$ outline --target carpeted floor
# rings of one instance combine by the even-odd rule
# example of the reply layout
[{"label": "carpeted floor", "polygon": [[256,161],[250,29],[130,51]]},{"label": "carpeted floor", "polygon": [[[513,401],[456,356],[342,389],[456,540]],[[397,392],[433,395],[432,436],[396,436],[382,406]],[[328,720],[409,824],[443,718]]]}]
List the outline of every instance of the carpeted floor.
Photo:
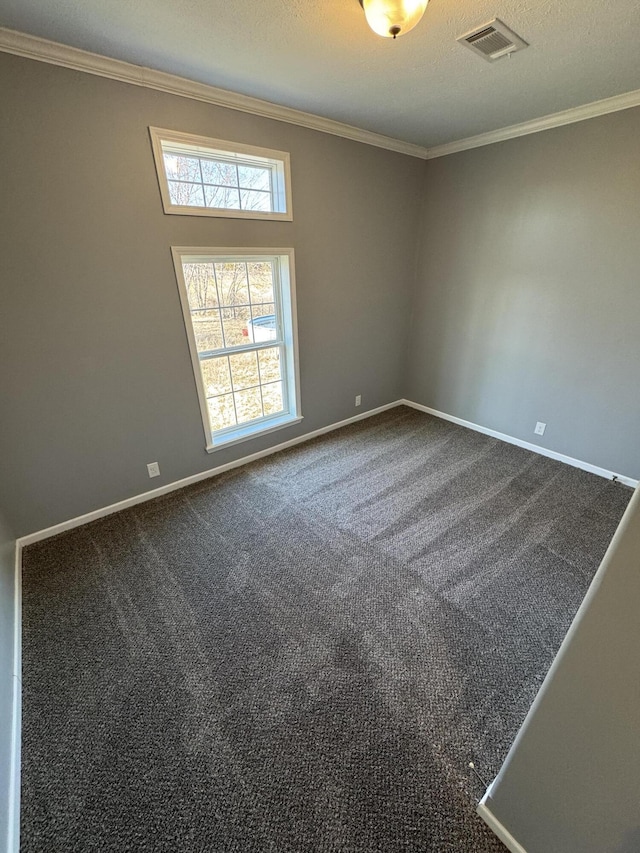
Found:
[{"label": "carpeted floor", "polygon": [[505,850],[473,812],[483,788],[466,766],[471,759],[488,781],[495,775],[590,582],[632,492],[621,486],[409,409],[401,407],[246,467],[29,547],[24,553],[23,744],[22,851],[252,853],[494,853]]}]

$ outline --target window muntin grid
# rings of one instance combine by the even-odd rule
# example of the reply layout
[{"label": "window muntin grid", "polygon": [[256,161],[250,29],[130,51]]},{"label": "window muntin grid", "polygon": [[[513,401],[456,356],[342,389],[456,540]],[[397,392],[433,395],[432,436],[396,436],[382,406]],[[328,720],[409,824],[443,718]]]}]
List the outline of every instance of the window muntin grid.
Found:
[{"label": "window muntin grid", "polygon": [[170,214],[292,221],[290,160],[289,153],[151,127],[150,132],[153,152],[164,212]]},{"label": "window muntin grid", "polygon": [[[248,424],[259,424],[289,412],[289,395],[286,343],[282,312],[282,284],[279,258],[194,258],[183,257],[181,263],[209,424],[212,434],[221,436]],[[259,321],[250,332],[253,321]]]},{"label": "window muntin grid", "polygon": [[[211,429],[216,432],[282,414],[285,410],[284,375],[281,367],[283,360],[281,346],[261,348],[257,350],[243,350],[232,355],[210,357],[201,361],[201,366]],[[215,371],[218,375],[218,382],[210,375]],[[246,363],[241,366],[237,364],[240,358]]]},{"label": "window muntin grid", "polygon": [[220,158],[189,155],[162,145],[163,157],[171,203],[175,205],[242,210],[247,211],[274,212],[273,166],[262,167],[236,160],[230,161]]}]

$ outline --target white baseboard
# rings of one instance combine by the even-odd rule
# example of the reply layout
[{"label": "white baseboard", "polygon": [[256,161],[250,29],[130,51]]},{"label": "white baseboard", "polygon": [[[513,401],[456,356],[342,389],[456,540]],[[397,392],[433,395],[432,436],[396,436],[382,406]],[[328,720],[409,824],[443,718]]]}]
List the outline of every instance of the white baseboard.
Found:
[{"label": "white baseboard", "polygon": [[[404,405],[565,463],[609,479],[615,478],[628,486],[637,487],[638,481],[545,448],[456,417],[406,399],[401,399],[318,429],[298,437],[217,467],[185,478],[36,532],[20,537],[16,543],[15,570],[15,624],[14,645],[12,746],[9,827],[7,853],[19,853],[21,690],[21,643],[22,549],[26,546],[138,504],[212,477],[299,444],[400,405]],[[526,853],[525,849],[496,818],[487,804],[490,800],[491,785],[477,807],[477,813],[512,853]]]},{"label": "white baseboard", "polygon": [[11,748],[9,790],[9,801],[7,847],[7,853],[19,853],[20,843],[20,792],[21,770],[21,703],[22,695],[21,650],[22,622],[22,546],[16,541],[14,580],[14,626],[12,684],[13,690],[11,736]]},{"label": "white baseboard", "polygon": [[400,399],[315,430],[298,437],[227,463],[190,476],[57,524],[45,529],[28,534],[18,539],[18,543],[21,548],[133,506],[153,499],[276,453],[392,408],[404,405],[448,421],[595,474],[608,479],[616,479],[620,482],[633,488],[638,487],[638,480],[599,467],[480,425],[462,419],[406,399]]},{"label": "white baseboard", "polygon": [[508,849],[512,853],[528,853],[525,849],[493,814],[487,803],[490,802],[490,797],[491,785],[477,806],[477,813]]},{"label": "white baseboard", "polygon": [[387,410],[404,404],[404,400],[398,400],[315,430],[295,438],[224,464],[190,476],[93,511],[19,538],[18,543],[21,548],[117,512],[223,473],[294,446],[311,440],[316,437],[370,417]]},{"label": "white baseboard", "polygon": [[21,769],[21,713],[22,675],[21,671],[22,567],[22,552],[24,547],[127,508],[152,499],[235,468],[310,440],[321,435],[367,418],[403,404],[401,400],[390,403],[318,429],[298,437],[231,462],[163,486],[39,531],[21,537],[16,541],[15,570],[13,697],[9,802],[9,822],[6,853],[20,853],[20,791]]},{"label": "white baseboard", "polygon": [[536,453],[611,480],[615,479],[619,482],[636,489],[639,484],[638,480],[594,465],[526,441],[448,414],[403,398],[400,403],[448,421],[531,451]]}]

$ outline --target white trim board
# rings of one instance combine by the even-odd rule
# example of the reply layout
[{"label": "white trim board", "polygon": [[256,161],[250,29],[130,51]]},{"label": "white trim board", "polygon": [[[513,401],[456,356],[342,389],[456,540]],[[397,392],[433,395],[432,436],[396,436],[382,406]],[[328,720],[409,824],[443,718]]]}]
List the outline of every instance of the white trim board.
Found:
[{"label": "white trim board", "polygon": [[432,159],[574,123],[640,105],[640,89],[621,94],[503,128],[429,148],[359,128],[337,121],[195,81],[175,75],[118,60],[10,29],[0,27],[0,51],[11,54],[203,102],[284,122],[422,159]]},{"label": "white trim board", "polygon": [[22,546],[18,539],[15,546],[14,591],[14,625],[12,686],[13,690],[11,736],[11,747],[9,789],[8,794],[9,800],[7,846],[7,853],[19,853],[20,843],[20,793],[21,771],[21,721],[22,691],[21,665],[22,655],[21,641],[22,631]]},{"label": "white trim board", "polygon": [[524,847],[517,841],[500,821],[495,817],[487,804],[490,799],[491,786],[490,786],[478,805],[476,810],[478,814],[494,833],[512,853],[527,853]]},{"label": "white trim board", "polygon": [[639,481],[508,435],[445,413],[406,399],[400,399],[304,434],[295,438],[224,464],[173,482],[68,520],[39,531],[21,537],[16,541],[21,548],[138,504],[148,501],[200,481],[207,479],[310,440],[321,435],[351,424],[392,408],[404,405],[456,424],[595,474],[608,479],[616,478],[620,482],[633,488],[637,487]]},{"label": "white trim board", "polygon": [[640,106],[640,89],[639,89],[541,117],[528,121],[448,143],[428,149],[426,159],[432,159],[540,132],[634,107]]},{"label": "white trim board", "polygon": [[137,495],[21,537],[16,541],[21,548],[98,519],[204,480],[310,440],[321,435],[395,407],[404,405],[542,455],[609,479],[616,477],[618,481],[633,488],[638,487],[638,480],[595,466],[591,464],[476,424],[406,399],[400,399],[304,434],[298,437],[221,465]]},{"label": "white trim board", "polygon": [[18,539],[18,544],[22,548],[109,515],[212,477],[305,442],[324,434],[367,418],[387,410],[404,404],[403,400],[397,400],[310,432],[268,448],[157,488],[128,498],[121,501],[24,536]]},{"label": "white trim board", "polygon": [[27,58],[207,103],[295,125],[426,160],[427,152],[424,147],[309,113],[191,80],[175,75],[111,58],[17,31],[0,27],[0,51]]},{"label": "white trim board", "polygon": [[409,400],[403,399],[400,403],[439,418],[459,425],[547,457],[611,480],[615,478],[619,482],[634,488],[638,487],[639,481],[633,478],[611,471],[529,442],[474,423],[448,414]]},{"label": "white trim board", "polygon": [[[239,459],[166,485],[22,537],[16,541],[15,574],[15,624],[14,647],[14,680],[11,777],[8,853],[19,853],[20,759],[21,702],[21,623],[22,549],[26,546],[138,504],[155,498],[305,442],[319,436],[393,408],[404,405],[504,441],[610,479],[614,476],[613,472],[589,464],[439,411],[406,399],[401,399],[318,429],[298,437]],[[487,804],[490,799],[491,785],[477,807],[477,813],[512,853],[526,853],[526,851],[492,813]],[[616,474],[619,481],[631,486],[637,486],[639,481]]]}]

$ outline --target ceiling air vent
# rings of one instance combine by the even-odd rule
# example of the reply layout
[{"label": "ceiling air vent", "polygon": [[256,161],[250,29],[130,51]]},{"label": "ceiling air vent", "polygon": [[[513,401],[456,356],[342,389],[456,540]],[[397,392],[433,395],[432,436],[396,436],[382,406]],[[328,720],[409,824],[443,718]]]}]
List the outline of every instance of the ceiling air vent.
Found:
[{"label": "ceiling air vent", "polygon": [[489,61],[494,61],[529,46],[526,42],[507,27],[498,19],[493,20],[456,40]]}]

